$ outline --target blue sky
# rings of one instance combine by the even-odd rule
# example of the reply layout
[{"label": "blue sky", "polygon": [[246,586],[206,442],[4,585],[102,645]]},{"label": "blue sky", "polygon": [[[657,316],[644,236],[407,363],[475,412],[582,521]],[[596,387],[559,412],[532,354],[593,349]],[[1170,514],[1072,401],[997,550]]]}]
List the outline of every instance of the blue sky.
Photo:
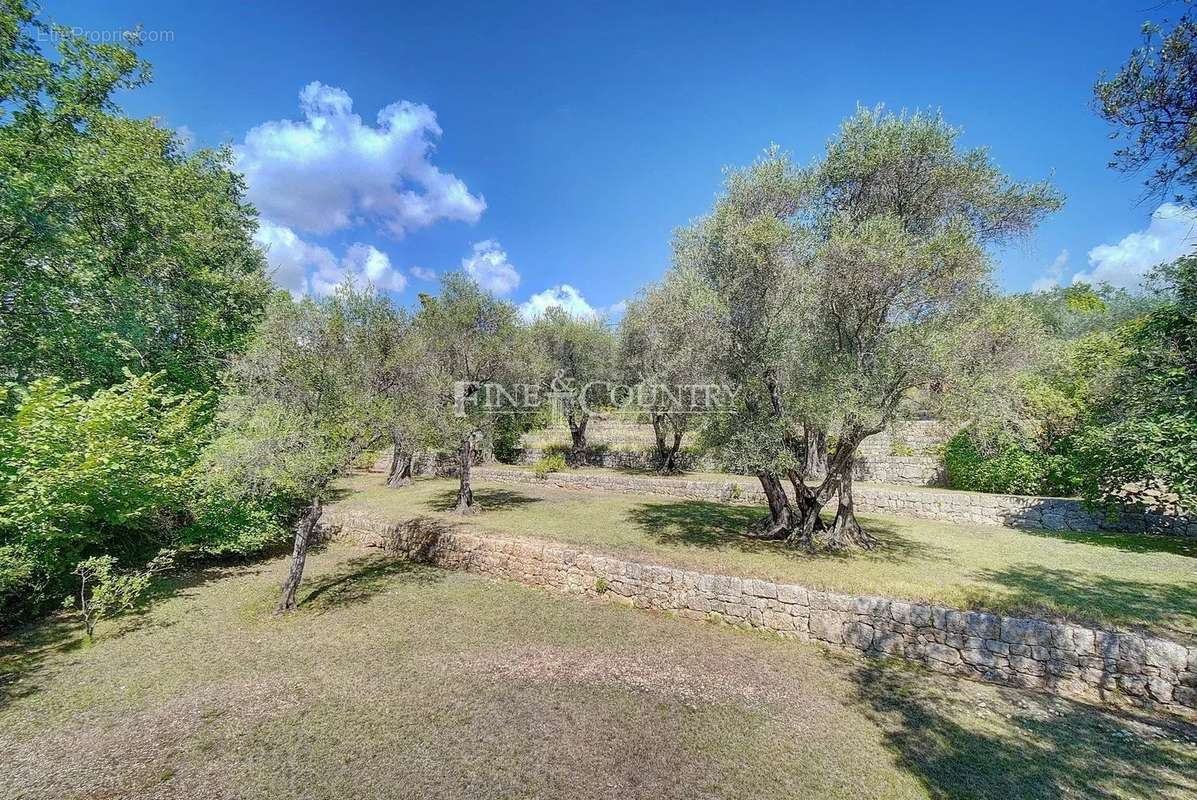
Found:
[{"label": "blue sky", "polygon": [[199,145],[235,144],[264,220],[262,233],[282,282],[294,290],[320,292],[347,271],[370,275],[403,300],[436,286],[427,277],[465,266],[514,301],[611,308],[667,269],[672,230],[708,209],[719,187],[721,166],[746,164],[773,141],[808,162],[858,104],[937,109],[964,132],[965,146],[988,145],[995,161],[1017,179],[1053,178],[1069,200],[1027,243],[995,253],[998,283],[1011,291],[1083,273],[1130,284],[1150,262],[1174,256],[1190,235],[1193,213],[1142,199],[1141,181],[1106,169],[1114,145],[1090,107],[1092,84],[1101,69],[1116,70],[1136,43],[1141,22],[1176,10],[1131,2],[959,4],[908,3],[549,3],[538,5],[380,2],[194,3],[44,0],[45,12],[60,23],[99,32],[141,25],[149,33],[142,54],[154,64],[154,83],[120,98],[127,112],[186,129]]}]

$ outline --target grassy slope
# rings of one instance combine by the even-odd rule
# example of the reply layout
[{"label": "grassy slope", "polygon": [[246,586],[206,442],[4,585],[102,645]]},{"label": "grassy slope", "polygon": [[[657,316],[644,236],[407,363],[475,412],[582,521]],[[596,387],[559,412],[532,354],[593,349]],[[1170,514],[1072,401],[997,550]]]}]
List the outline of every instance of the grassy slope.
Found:
[{"label": "grassy slope", "polygon": [[141,617],[102,626],[96,644],[80,648],[75,631],[48,624],[0,641],[0,661],[7,677],[0,687],[0,796],[29,798],[118,797],[370,798],[415,797],[894,798],[1181,798],[1193,787],[1184,771],[1197,761],[1197,730],[1179,723],[1105,712],[1074,703],[823,654],[811,646],[397,562],[340,545],[312,554],[299,612],[282,620],[269,615],[286,560],[197,574]]},{"label": "grassy slope", "polygon": [[[500,531],[572,543],[615,554],[715,572],[787,580],[838,591],[930,600],[949,605],[1015,613],[1059,615],[1073,620],[1138,627],[1180,640],[1197,640],[1197,542],[1130,535],[1026,532],[988,526],[963,526],[891,516],[862,516],[863,523],[883,540],[882,549],[869,554],[814,556],[785,549],[780,544],[747,539],[739,535],[763,512],[759,509],[661,497],[636,496],[562,489],[550,485],[478,484],[478,496],[486,512],[460,522]],[[420,514],[443,514],[451,505],[456,482],[430,479],[401,490],[386,490],[378,475],[358,475],[346,481],[344,504],[370,508],[399,519]]]}]

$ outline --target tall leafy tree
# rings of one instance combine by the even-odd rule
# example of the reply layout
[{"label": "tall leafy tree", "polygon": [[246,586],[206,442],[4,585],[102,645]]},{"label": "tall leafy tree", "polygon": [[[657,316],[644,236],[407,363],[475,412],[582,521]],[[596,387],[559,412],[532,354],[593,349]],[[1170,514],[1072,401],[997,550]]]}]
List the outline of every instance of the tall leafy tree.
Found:
[{"label": "tall leafy tree", "polygon": [[[50,375],[106,386],[121,381],[125,369],[138,373],[162,371],[178,387],[205,388],[212,386],[226,356],[242,347],[270,291],[264,260],[251,238],[257,223],[227,149],[188,153],[179,138],[153,121],[121,117],[112,100],[113,92],[145,83],[150,71],[129,45],[91,44],[68,29],[46,25],[18,0],[0,2],[0,340],[0,377],[20,383]],[[44,54],[36,42],[39,33],[58,47],[54,58]]]},{"label": "tall leafy tree", "polygon": [[571,435],[571,444],[568,461],[574,466],[585,462],[587,443],[587,430],[593,408],[603,401],[602,392],[588,391],[593,384],[601,384],[603,389],[613,379],[615,339],[606,321],[596,317],[577,317],[559,307],[550,307],[531,324],[531,336],[547,371],[546,382],[557,398]]},{"label": "tall leafy tree", "polygon": [[434,385],[440,387],[440,402],[436,404],[436,421],[443,443],[453,445],[458,453],[459,491],[454,511],[459,514],[474,514],[482,510],[473,493],[471,472],[482,442],[495,423],[497,406],[486,393],[486,385],[507,385],[532,379],[536,371],[529,369],[531,353],[526,332],[521,326],[514,306],[482,289],[473,279],[462,273],[449,273],[442,278],[441,294],[434,296],[422,294],[415,322]]},{"label": "tall leafy tree", "polygon": [[707,409],[704,397],[700,405],[696,405],[694,391],[688,387],[712,385],[716,377],[711,368],[712,360],[723,350],[718,329],[714,324],[716,301],[699,277],[684,269],[673,269],[660,282],[645,288],[628,305],[619,327],[618,359],[627,385],[635,387],[638,407],[647,415],[653,427],[657,467],[661,473],[671,473],[679,468],[678,458],[684,436]]},{"label": "tall leafy tree", "polygon": [[[1060,196],[1048,185],[1015,183],[993,166],[984,150],[960,151],[957,131],[935,115],[898,115],[864,108],[846,122],[819,162],[801,171],[775,151],[748,169],[732,174],[714,212],[679,236],[679,255],[705,273],[724,304],[733,373],[745,379],[743,416],[724,428],[724,437],[758,473],[770,501],[770,517],[764,533],[810,548],[821,528],[820,511],[836,495],[839,501],[834,524],[821,535],[830,546],[872,545],[854,516],[851,476],[860,442],[890,425],[913,390],[933,390],[944,395],[1000,391],[1032,333],[1025,315],[993,295],[986,247],[1030,231],[1042,216],[1060,205]],[[825,476],[815,484],[807,483],[812,434],[825,434],[830,443]],[[781,486],[786,476],[794,487],[796,506],[792,506]]]},{"label": "tall leafy tree", "polygon": [[1148,193],[1165,197],[1171,192],[1177,202],[1192,203],[1194,198],[1192,191],[1197,182],[1197,23],[1191,10],[1186,10],[1174,27],[1166,31],[1161,25],[1146,23],[1142,30],[1142,44],[1132,52],[1126,63],[1112,76],[1102,76],[1094,87],[1096,111],[1115,128],[1111,136],[1120,142],[1110,166],[1125,172],[1151,170],[1145,182]]},{"label": "tall leafy tree", "polygon": [[1136,503],[1166,513],[1185,513],[1197,508],[1197,256],[1187,256],[1156,270],[1154,276],[1167,302],[1144,317],[1127,323],[1118,334],[1123,354],[1111,385],[1116,388],[1096,404],[1087,425],[1070,440],[1080,455],[1083,495],[1096,504]]},{"label": "tall leafy tree", "polygon": [[385,438],[391,421],[385,395],[391,388],[385,376],[394,355],[396,316],[388,300],[368,290],[363,292],[344,285],[333,298],[318,301],[306,298],[297,302],[280,292],[254,335],[246,352],[235,359],[226,377],[227,387],[218,415],[219,434],[205,455],[204,473],[212,491],[235,503],[265,505],[295,528],[293,556],[278,608],[281,612],[294,609],[309,546],[334,478],[343,473],[361,454]]}]

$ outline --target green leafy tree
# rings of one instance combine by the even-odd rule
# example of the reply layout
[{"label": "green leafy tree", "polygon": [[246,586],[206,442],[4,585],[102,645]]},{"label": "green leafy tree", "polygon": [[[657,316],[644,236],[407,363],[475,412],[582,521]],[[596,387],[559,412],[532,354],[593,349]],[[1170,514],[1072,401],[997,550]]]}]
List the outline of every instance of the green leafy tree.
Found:
[{"label": "green leafy tree", "polygon": [[[985,247],[1025,233],[1062,201],[1050,185],[1015,183],[993,166],[984,150],[959,151],[958,132],[937,116],[903,115],[863,109],[846,122],[821,161],[801,171],[775,150],[746,170],[732,174],[714,212],[679,236],[678,256],[704,274],[725,307],[722,323],[730,345],[725,360],[744,387],[743,413],[722,423],[723,441],[757,472],[770,502],[770,517],[762,533],[805,547],[814,546],[822,507],[838,494],[837,518],[821,539],[832,547],[873,544],[854,517],[852,471],[860,442],[891,424],[912,391],[936,391],[942,403],[1005,393],[1012,372],[1036,336],[1030,317],[989,290],[991,267]],[[830,442],[825,476],[816,485],[807,484],[810,442],[821,434]],[[797,506],[792,506],[781,485],[784,476],[794,485]]]},{"label": "green leafy tree", "polygon": [[1155,271],[1154,276],[1168,302],[1144,317],[1127,324],[1119,334],[1125,355],[1118,367],[1108,396],[1097,404],[1087,425],[1074,436],[1071,444],[1079,451],[1082,495],[1096,504],[1136,503],[1168,513],[1191,513],[1197,506],[1197,256],[1187,256]]},{"label": "green leafy tree", "polygon": [[635,388],[638,406],[648,417],[653,427],[657,467],[661,473],[672,473],[678,470],[678,456],[684,436],[707,408],[695,406],[695,393],[679,387],[712,386],[714,380],[711,365],[723,350],[718,329],[712,322],[717,302],[699,277],[684,269],[673,269],[659,283],[645,288],[628,305],[619,327],[619,360],[626,384]]},{"label": "green leafy tree", "polygon": [[221,399],[218,436],[204,456],[205,492],[233,505],[264,506],[295,529],[293,556],[277,610],[294,610],[309,546],[334,479],[386,436],[390,421],[386,404],[380,401],[377,379],[391,359],[393,314],[385,297],[343,285],[332,299],[294,301],[280,292],[244,353],[234,361],[227,376],[228,391]]},{"label": "green leafy tree", "polygon": [[96,625],[103,619],[114,617],[135,607],[144,599],[154,575],[169,568],[173,562],[173,553],[165,550],[149,562],[143,570],[120,570],[116,558],[110,555],[94,556],[79,562],[72,574],[78,578],[79,584],[78,593],[65,597],[63,607],[75,610],[84,625],[87,638],[93,640]]},{"label": "green leafy tree", "polygon": [[[126,369],[138,373],[163,371],[176,387],[204,389],[213,385],[224,357],[240,348],[260,313],[269,288],[263,255],[252,242],[256,213],[244,200],[244,186],[227,149],[188,153],[176,135],[153,122],[119,116],[112,99],[114,91],[138,86],[148,80],[149,70],[129,45],[92,44],[65,28],[47,26],[21,2],[2,0],[0,11],[0,336],[0,378],[21,383],[46,375],[92,382],[97,388],[120,382]],[[37,45],[38,34],[54,42],[58,52],[48,57]]]},{"label": "green leafy tree", "polygon": [[[607,322],[599,318],[576,317],[560,307],[550,307],[531,324],[531,335],[545,369],[544,383],[555,395],[570,431],[571,445],[567,460],[574,467],[585,462],[587,444],[586,433],[593,409],[603,404],[606,387],[613,380],[615,339]],[[591,392],[592,384],[597,384],[599,389]]]},{"label": "green leafy tree", "polygon": [[421,307],[416,315],[415,325],[432,378],[432,385],[439,387],[439,401],[435,405],[435,423],[441,443],[457,448],[459,488],[455,511],[459,514],[474,514],[481,510],[472,490],[471,471],[478,454],[480,444],[492,429],[502,407],[485,394],[486,385],[511,385],[518,381],[530,382],[538,373],[528,365],[533,364],[533,351],[513,305],[488,293],[462,272],[443,276],[440,296],[420,295]]},{"label": "green leafy tree", "polygon": [[194,393],[174,394],[167,386],[163,375],[130,376],[125,382],[84,397],[77,393],[79,387],[48,377],[15,392],[15,414],[0,418],[0,616],[9,618],[43,609],[47,601],[60,596],[73,566],[86,557],[115,553],[129,560],[172,544],[174,535],[187,523],[192,494],[190,470],[204,441],[211,401]]},{"label": "green leafy tree", "polygon": [[1174,197],[1177,202],[1191,203],[1194,199],[1191,191],[1197,180],[1197,65],[1197,22],[1187,9],[1172,29],[1165,32],[1161,25],[1146,22],[1142,29],[1142,43],[1113,77],[1102,76],[1094,88],[1096,111],[1115,128],[1111,137],[1122,142],[1109,166],[1124,172],[1140,172],[1145,169],[1152,170],[1145,182],[1149,194],[1164,195],[1177,186]]}]

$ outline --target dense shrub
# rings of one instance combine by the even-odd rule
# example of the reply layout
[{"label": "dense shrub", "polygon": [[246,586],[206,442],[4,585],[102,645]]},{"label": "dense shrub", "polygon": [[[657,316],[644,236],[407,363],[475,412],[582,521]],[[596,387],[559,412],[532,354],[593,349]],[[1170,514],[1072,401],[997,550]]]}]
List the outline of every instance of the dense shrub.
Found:
[{"label": "dense shrub", "polygon": [[962,431],[946,443],[943,453],[946,476],[950,488],[970,491],[1025,495],[1048,495],[1069,493],[1061,484],[1061,470],[1058,457],[1038,451],[1034,446],[1012,435],[1003,434],[983,447],[972,432]]},{"label": "dense shrub", "polygon": [[186,523],[191,494],[188,471],[198,453],[208,417],[208,401],[193,393],[171,394],[160,374],[135,377],[85,398],[79,394],[80,388],[53,378],[36,381],[18,393],[12,413],[0,419],[0,619],[41,609],[50,601],[61,600],[67,577],[80,561],[92,555],[111,554],[133,562],[157,551],[173,530]]},{"label": "dense shrub", "polygon": [[553,472],[561,472],[566,470],[567,466],[564,456],[559,454],[553,454],[542,457],[533,467],[533,472],[540,477],[544,477]]}]

